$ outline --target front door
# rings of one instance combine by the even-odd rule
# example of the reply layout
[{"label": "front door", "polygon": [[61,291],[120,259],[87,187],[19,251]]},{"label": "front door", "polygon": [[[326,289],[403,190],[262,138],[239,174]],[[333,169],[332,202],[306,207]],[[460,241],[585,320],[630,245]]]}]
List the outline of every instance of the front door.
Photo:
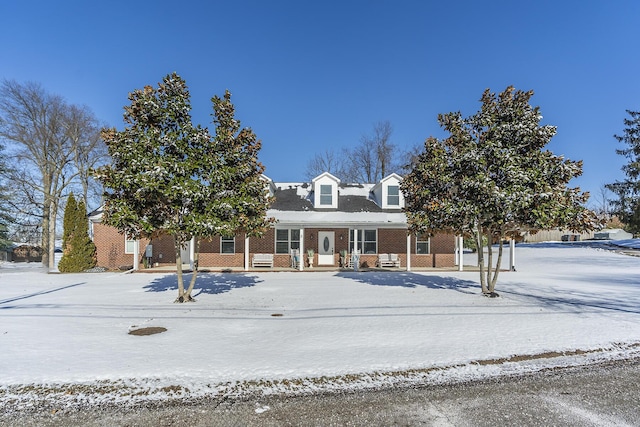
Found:
[{"label": "front door", "polygon": [[334,252],[334,245],[335,233],[327,231],[319,231],[318,234],[318,265],[333,266],[335,265]]}]

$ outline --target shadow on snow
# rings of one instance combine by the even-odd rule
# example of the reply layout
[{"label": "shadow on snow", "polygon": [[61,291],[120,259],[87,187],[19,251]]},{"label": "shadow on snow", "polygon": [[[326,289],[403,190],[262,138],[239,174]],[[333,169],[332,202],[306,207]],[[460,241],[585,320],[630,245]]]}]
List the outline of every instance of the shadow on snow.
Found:
[{"label": "shadow on snow", "polygon": [[442,289],[455,290],[463,293],[476,294],[480,292],[480,286],[477,282],[450,277],[446,277],[434,275],[426,275],[407,272],[339,272],[336,276],[353,280],[354,281],[375,286],[388,286],[414,288],[419,287],[426,287],[430,289]]},{"label": "shadow on snow", "polygon": [[604,291],[600,294],[592,292],[581,292],[560,287],[551,287],[545,290],[545,294],[541,294],[537,291],[528,289],[527,285],[523,284],[509,283],[511,284],[503,285],[499,293],[504,296],[510,296],[555,310],[559,309],[564,311],[568,306],[572,310],[578,313],[584,312],[587,310],[593,310],[597,311],[601,310],[626,313],[640,314],[640,300],[637,295],[637,292]]},{"label": "shadow on snow", "polygon": [[[224,293],[236,289],[251,287],[262,281],[255,276],[239,273],[228,274],[220,273],[198,273],[196,283],[192,295],[195,299],[199,294],[212,294],[212,295]],[[177,290],[177,274],[172,274],[155,279],[147,285],[142,288],[148,292],[158,292],[173,291]],[[183,275],[185,288],[188,288],[192,273]]]},{"label": "shadow on snow", "polygon": [[[13,302],[34,297],[38,296],[52,293],[87,284],[87,282],[79,282],[81,283],[72,284],[51,289],[40,291],[34,293],[23,295],[13,297],[2,300],[0,300],[0,305],[6,304],[10,302]],[[0,307],[1,308],[14,308],[12,307]]]}]

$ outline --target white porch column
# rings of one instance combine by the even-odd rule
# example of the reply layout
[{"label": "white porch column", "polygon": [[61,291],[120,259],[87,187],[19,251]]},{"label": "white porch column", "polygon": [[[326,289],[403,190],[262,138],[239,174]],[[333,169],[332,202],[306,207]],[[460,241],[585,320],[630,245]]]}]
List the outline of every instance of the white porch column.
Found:
[{"label": "white porch column", "polygon": [[303,271],[304,269],[304,255],[305,251],[304,246],[304,228],[300,228],[300,241],[298,266],[299,271]]},{"label": "white porch column", "polygon": [[357,251],[358,249],[358,229],[356,228],[353,229],[354,233],[354,247],[352,252]]},{"label": "white porch column", "polygon": [[195,237],[191,237],[193,238],[190,240],[189,263],[189,264],[191,271],[195,271],[195,264],[194,266],[195,260]]},{"label": "white porch column", "polygon": [[244,271],[248,271],[249,269],[249,237],[246,233],[245,235],[244,252]]},{"label": "white porch column", "polygon": [[458,271],[463,271],[464,259],[464,239],[462,235],[461,235],[457,237],[458,245]]},{"label": "white porch column", "polygon": [[407,257],[406,266],[406,271],[411,271],[411,234],[407,233],[406,254],[406,259]]},{"label": "white porch column", "polygon": [[133,270],[135,271],[139,270],[139,240],[135,239],[137,240],[134,240],[133,266]]},{"label": "white porch column", "polygon": [[460,263],[459,241],[458,236],[457,235],[454,238],[454,265],[459,265]]},{"label": "white porch column", "polygon": [[510,241],[510,271],[516,271],[515,266],[515,240],[513,237]]}]

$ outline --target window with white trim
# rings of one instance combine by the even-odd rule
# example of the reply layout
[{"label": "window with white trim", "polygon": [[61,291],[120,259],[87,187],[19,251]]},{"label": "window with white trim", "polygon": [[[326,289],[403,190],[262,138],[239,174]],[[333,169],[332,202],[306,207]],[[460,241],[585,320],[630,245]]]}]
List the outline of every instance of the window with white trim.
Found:
[{"label": "window with white trim", "polygon": [[424,234],[416,236],[416,254],[429,254],[430,252],[430,239],[428,235]]},{"label": "window with white trim", "polygon": [[400,204],[400,199],[399,186],[395,185],[389,185],[387,188],[387,205],[392,206],[399,206]]},{"label": "window with white trim", "polygon": [[291,249],[300,249],[300,229],[276,229],[276,254],[289,254]]},{"label": "window with white trim", "polygon": [[221,236],[220,243],[221,247],[220,248],[220,253],[225,254],[234,254],[235,252],[235,237],[233,236]]},{"label": "window with white trim", "polygon": [[125,254],[134,254],[135,250],[135,243],[136,241],[137,240],[128,238],[129,237],[125,235]]},{"label": "window with white trim", "polygon": [[[358,229],[357,232],[357,248],[361,254],[377,254],[377,229]],[[355,246],[354,243],[354,231],[353,228],[350,232],[350,242],[349,244],[350,252],[353,252]]]},{"label": "window with white trim", "polygon": [[332,205],[332,185],[320,185],[320,205]]}]

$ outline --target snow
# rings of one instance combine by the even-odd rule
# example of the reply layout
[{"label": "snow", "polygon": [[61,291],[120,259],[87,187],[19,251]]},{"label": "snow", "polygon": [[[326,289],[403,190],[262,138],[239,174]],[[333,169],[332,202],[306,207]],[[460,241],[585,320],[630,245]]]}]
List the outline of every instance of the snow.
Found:
[{"label": "snow", "polygon": [[[477,271],[374,272],[280,272],[200,274],[195,290],[196,303],[174,304],[176,281],[174,274],[135,274],[113,273],[49,274],[37,264],[0,264],[0,404],[30,405],[44,397],[71,405],[142,401],[170,397],[236,395],[247,393],[296,393],[459,381],[640,356],[640,259],[596,248],[580,242],[517,245],[516,272],[502,271],[497,288],[501,298],[484,298],[479,292]],[[165,327],[166,332],[148,336],[128,335],[130,330],[150,326]],[[556,357],[526,357],[520,361],[512,357],[538,355],[549,352],[565,353]],[[467,265],[474,264],[475,254],[465,254]],[[627,242],[627,247],[638,247],[638,241]],[[508,263],[508,250],[502,262]]]}]

